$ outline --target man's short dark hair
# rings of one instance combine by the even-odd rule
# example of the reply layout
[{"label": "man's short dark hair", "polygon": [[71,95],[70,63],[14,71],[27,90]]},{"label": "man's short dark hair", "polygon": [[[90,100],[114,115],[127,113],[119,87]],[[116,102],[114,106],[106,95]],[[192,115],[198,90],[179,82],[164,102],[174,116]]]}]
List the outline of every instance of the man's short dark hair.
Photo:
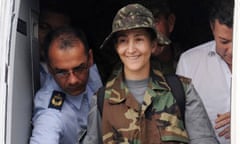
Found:
[{"label": "man's short dark hair", "polygon": [[215,0],[213,3],[213,4],[210,11],[209,18],[211,23],[214,23],[216,19],[217,20],[218,20],[220,24],[223,24],[231,28],[232,28],[233,24],[233,12],[234,4],[234,0]]},{"label": "man's short dark hair", "polygon": [[152,12],[155,19],[159,18],[161,16],[165,16],[163,17],[168,18],[170,14],[174,14],[174,10],[172,0],[145,0],[147,1],[143,1],[142,4]]},{"label": "man's short dark hair", "polygon": [[89,47],[86,36],[85,35],[83,31],[79,29],[75,29],[71,27],[63,27],[59,28],[50,32],[46,37],[44,41],[44,49],[46,62],[50,63],[49,62],[48,54],[50,47],[50,46],[55,40],[59,40],[60,41],[60,45],[59,49],[67,49],[72,48],[73,45],[76,41],[77,40],[81,41],[83,43],[85,50],[85,54],[88,55]]},{"label": "man's short dark hair", "polygon": [[42,21],[40,20],[44,19],[45,15],[49,13],[50,12],[51,12],[63,15],[68,18],[71,19],[70,17],[69,6],[65,4],[67,3],[62,0],[41,0],[40,3],[40,9],[39,20]]}]

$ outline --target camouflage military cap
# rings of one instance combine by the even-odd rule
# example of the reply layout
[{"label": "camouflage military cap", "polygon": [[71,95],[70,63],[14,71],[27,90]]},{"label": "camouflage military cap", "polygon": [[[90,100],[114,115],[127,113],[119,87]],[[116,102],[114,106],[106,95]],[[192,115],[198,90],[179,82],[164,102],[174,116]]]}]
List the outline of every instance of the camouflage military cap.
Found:
[{"label": "camouflage military cap", "polygon": [[112,25],[112,32],[106,38],[103,43],[100,47],[101,49],[105,47],[112,39],[112,37],[115,33],[120,31],[133,29],[138,28],[150,28],[156,33],[158,41],[159,44],[166,45],[170,44],[171,41],[164,35],[160,33],[155,29],[154,18],[152,14],[148,9],[143,6],[139,4],[130,4],[120,9],[115,16]]}]

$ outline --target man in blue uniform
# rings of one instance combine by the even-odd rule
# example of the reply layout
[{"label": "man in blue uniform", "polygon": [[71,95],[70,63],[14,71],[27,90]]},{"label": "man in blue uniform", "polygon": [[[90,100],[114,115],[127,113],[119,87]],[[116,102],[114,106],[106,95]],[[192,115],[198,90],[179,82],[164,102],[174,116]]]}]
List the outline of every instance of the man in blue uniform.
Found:
[{"label": "man in blue uniform", "polygon": [[[38,35],[39,41],[40,64],[40,81],[41,87],[43,86],[49,73],[44,57],[44,40],[46,36],[49,32],[57,29],[63,27],[70,26],[71,24],[71,20],[69,15],[65,12],[61,10],[61,3],[53,3],[55,4],[51,5],[52,0],[51,3],[49,0],[49,5],[45,6],[40,10],[39,21],[39,31]],[[89,85],[92,90],[94,90],[95,93],[98,88],[99,88],[99,85],[102,85],[101,77],[100,77],[98,69],[96,64],[94,63],[91,67],[89,71],[89,72],[91,76],[93,75],[94,77],[89,77],[88,82]]]},{"label": "man in blue uniform", "polygon": [[[94,90],[90,87],[88,79],[90,77],[94,77],[93,75],[89,75],[89,70],[93,63],[93,56],[92,52],[89,48],[85,36],[81,31],[77,31],[71,28],[61,28],[47,36],[45,43],[46,60],[48,67],[48,69],[51,75],[48,75],[46,81],[41,89],[37,93],[34,100],[34,105],[33,128],[32,135],[30,139],[30,144],[73,144],[81,142],[83,140],[86,133],[87,125],[87,117],[90,105],[90,101],[92,96],[96,90]],[[99,82],[99,86],[94,86],[96,89],[102,86]]]}]

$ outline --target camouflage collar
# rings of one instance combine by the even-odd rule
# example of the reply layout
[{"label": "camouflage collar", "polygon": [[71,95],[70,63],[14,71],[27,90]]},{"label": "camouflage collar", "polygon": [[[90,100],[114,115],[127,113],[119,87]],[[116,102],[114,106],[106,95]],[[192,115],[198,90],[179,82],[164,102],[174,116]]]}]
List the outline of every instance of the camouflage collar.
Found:
[{"label": "camouflage collar", "polygon": [[[119,71],[118,75],[110,81],[107,82],[105,94],[105,98],[107,98],[111,104],[117,104],[122,102],[126,100],[131,94],[124,81],[124,78],[122,70],[120,73]],[[151,77],[147,88],[153,91],[170,91],[170,89],[166,82],[164,77],[162,73],[159,70],[153,69],[150,74],[150,78]],[[155,96],[153,95],[152,95],[153,97]]]}]

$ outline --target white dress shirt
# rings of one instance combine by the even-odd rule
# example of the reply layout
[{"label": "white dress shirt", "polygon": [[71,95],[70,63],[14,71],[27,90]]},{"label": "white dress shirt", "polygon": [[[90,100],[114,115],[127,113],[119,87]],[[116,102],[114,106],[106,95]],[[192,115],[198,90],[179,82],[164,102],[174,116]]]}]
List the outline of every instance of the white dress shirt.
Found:
[{"label": "white dress shirt", "polygon": [[[200,96],[204,104],[210,119],[213,126],[215,126],[215,121],[217,117],[217,114],[225,113],[230,111],[231,86],[231,72],[228,66],[225,62],[216,52],[216,44],[214,40],[209,42],[205,43],[189,50],[183,53],[180,58],[179,62],[177,66],[176,74],[191,78],[193,84]],[[223,137],[218,137],[218,133],[224,128],[216,130],[216,134],[221,144],[229,144],[231,140],[227,140]]]}]

